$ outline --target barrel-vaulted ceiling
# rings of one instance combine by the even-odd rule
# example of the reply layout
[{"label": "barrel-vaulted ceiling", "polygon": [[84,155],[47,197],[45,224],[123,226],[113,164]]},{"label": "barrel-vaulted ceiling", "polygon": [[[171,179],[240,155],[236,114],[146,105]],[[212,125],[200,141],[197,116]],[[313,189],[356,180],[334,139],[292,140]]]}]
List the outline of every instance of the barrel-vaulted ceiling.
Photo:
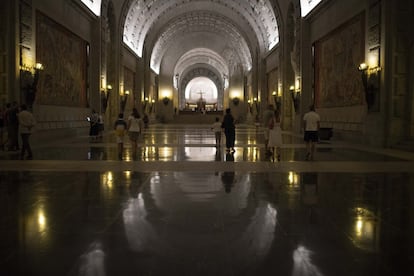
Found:
[{"label": "barrel-vaulted ceiling", "polygon": [[136,0],[128,0],[126,4],[127,10],[123,33],[123,42],[141,58],[145,50],[150,57],[150,65],[155,72],[159,74],[160,68],[168,55],[171,65],[170,72],[176,72],[180,70],[175,64],[190,51],[194,57],[195,49],[209,49],[209,51],[204,50],[200,52],[204,57],[209,56],[210,61],[214,60],[218,64],[226,64],[231,67],[233,62],[241,65],[245,71],[251,68],[253,55],[263,55],[274,47],[279,41],[279,31],[274,9],[268,0]]}]

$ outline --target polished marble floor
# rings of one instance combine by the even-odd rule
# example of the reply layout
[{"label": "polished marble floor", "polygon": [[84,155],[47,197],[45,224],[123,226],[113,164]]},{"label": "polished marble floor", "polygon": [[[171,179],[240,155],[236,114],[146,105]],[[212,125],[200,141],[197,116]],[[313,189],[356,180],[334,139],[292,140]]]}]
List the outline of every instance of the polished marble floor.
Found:
[{"label": "polished marble floor", "polygon": [[285,132],[283,138],[282,161],[278,162],[265,156],[262,130],[242,125],[236,129],[236,151],[233,155],[215,148],[213,132],[206,126],[153,125],[144,133],[136,159],[132,158],[129,142],[120,162],[113,133],[107,133],[101,143],[90,143],[88,137],[82,136],[43,145],[34,145],[34,160],[20,161],[16,152],[0,152],[0,204],[3,214],[0,219],[0,275],[280,275],[284,276],[377,275],[414,275],[414,253],[411,249],[414,245],[414,153],[364,147],[333,140],[319,144],[315,161],[304,161],[305,150],[301,137]]}]

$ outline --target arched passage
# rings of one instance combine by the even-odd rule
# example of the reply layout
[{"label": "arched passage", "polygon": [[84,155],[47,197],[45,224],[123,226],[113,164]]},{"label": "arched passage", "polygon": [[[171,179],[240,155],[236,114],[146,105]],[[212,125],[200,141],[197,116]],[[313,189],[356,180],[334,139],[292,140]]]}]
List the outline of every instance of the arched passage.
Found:
[{"label": "arched passage", "polygon": [[[223,110],[224,85],[223,85],[221,76],[216,72],[209,68],[197,67],[185,73],[179,84],[179,109],[184,110],[194,107],[194,103],[197,107],[198,100],[202,97],[206,100],[208,95],[210,102],[206,102],[207,106],[205,107],[211,110]],[[194,97],[188,102],[187,100],[190,95],[190,92],[194,92]],[[205,93],[203,94],[196,94],[198,93]]]},{"label": "arched passage", "polygon": [[207,111],[215,111],[217,108],[218,95],[218,91],[217,87],[214,82],[210,79],[206,77],[194,77],[187,85],[181,94],[184,92],[185,106],[180,108],[184,108],[185,110],[200,111],[206,110]]}]

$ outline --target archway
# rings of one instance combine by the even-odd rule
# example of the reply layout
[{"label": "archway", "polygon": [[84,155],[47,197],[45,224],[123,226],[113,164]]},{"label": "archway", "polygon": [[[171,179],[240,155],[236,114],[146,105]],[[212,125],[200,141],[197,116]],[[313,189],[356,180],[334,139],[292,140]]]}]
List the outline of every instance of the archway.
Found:
[{"label": "archway", "polygon": [[184,93],[185,105],[180,107],[180,109],[188,111],[202,111],[200,112],[209,111],[217,111],[218,103],[218,89],[215,83],[210,79],[206,77],[196,77],[190,81],[185,88]]},{"label": "archway", "polygon": [[187,72],[183,72],[183,78],[179,80],[178,90],[179,104],[179,109],[182,111],[223,111],[224,86],[223,77],[213,68],[205,68],[200,66],[193,68]]}]

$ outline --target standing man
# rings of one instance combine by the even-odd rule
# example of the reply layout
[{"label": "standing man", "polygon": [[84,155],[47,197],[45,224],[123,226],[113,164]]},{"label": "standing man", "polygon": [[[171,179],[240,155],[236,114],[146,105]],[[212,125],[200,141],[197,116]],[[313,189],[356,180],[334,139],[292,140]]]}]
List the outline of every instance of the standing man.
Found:
[{"label": "standing man", "polygon": [[272,104],[269,104],[267,109],[264,111],[263,116],[263,128],[264,126],[265,152],[266,156],[270,156],[272,153],[268,147],[269,137],[269,124],[274,115],[274,108]]},{"label": "standing man", "polygon": [[232,153],[236,152],[234,148],[235,144],[235,122],[234,118],[231,113],[231,109],[227,108],[225,112],[225,115],[222,122],[222,127],[224,130],[225,135],[226,139],[226,151]]},{"label": "standing man", "polygon": [[315,112],[315,108],[313,104],[309,108],[309,112],[305,113],[304,117],[303,118],[304,138],[305,144],[306,142],[306,147],[307,151],[306,160],[312,160],[314,159],[315,149],[315,145],[318,141],[318,133],[320,126],[320,118],[319,114]]},{"label": "standing man", "polygon": [[21,155],[20,156],[21,160],[24,160],[25,154],[27,150],[27,159],[33,159],[32,151],[30,145],[29,138],[35,125],[35,120],[33,115],[27,110],[27,106],[23,103],[20,108],[21,111],[18,113],[19,129],[21,135],[22,143]]}]

